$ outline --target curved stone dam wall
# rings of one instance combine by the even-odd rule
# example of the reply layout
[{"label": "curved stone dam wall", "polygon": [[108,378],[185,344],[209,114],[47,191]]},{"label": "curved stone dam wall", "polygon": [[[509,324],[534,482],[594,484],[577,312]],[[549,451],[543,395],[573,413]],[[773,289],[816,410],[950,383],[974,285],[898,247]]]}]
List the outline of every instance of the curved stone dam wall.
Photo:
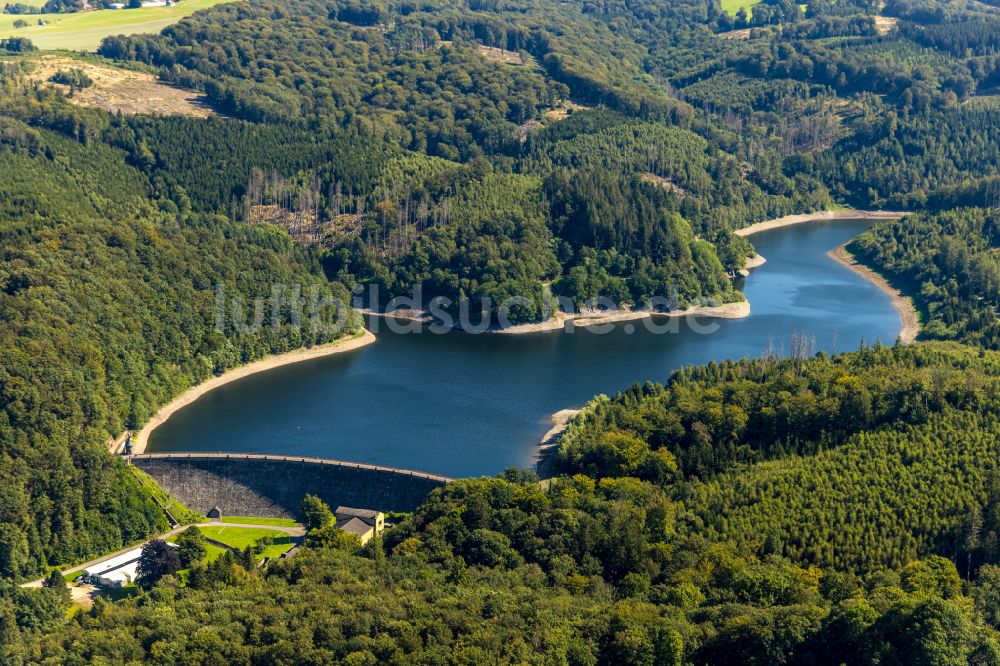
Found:
[{"label": "curved stone dam wall", "polygon": [[430,492],[451,480],[447,477],[406,470],[323,459],[249,454],[146,454],[131,456],[131,463],[154,478],[160,486],[189,508],[203,514],[218,505],[224,515],[296,518],[304,496],[309,493],[319,496],[334,509],[339,505],[388,511],[410,511],[417,507]]}]

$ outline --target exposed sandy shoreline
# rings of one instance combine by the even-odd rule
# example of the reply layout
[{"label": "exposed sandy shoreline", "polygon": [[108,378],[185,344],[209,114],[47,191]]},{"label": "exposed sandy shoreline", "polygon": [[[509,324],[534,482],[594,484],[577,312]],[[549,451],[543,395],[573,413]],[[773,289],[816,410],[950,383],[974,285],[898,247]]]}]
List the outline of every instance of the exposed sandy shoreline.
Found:
[{"label": "exposed sandy shoreline", "polygon": [[394,319],[402,321],[429,324],[433,323],[433,319],[427,310],[405,309],[402,308],[391,312],[382,312],[374,310],[370,308],[355,308],[356,312],[362,315],[379,317],[386,319]]},{"label": "exposed sandy shoreline", "polygon": [[751,270],[759,267],[765,264],[767,260],[759,254],[756,254],[752,257],[748,258],[744,268],[738,271],[739,275],[745,278],[749,276]]},{"label": "exposed sandy shoreline", "polygon": [[888,219],[898,219],[910,213],[897,211],[866,211],[850,209],[831,211],[824,211],[791,215],[771,220],[760,222],[732,232],[738,236],[744,237],[764,231],[808,222],[844,219],[871,219],[875,220]]},{"label": "exposed sandy shoreline", "polygon": [[375,342],[376,336],[364,328],[363,333],[351,338],[343,339],[324,345],[301,349],[282,354],[271,356],[230,370],[219,376],[211,378],[187,390],[163,407],[146,423],[133,442],[133,453],[138,454],[144,453],[150,434],[161,425],[175,412],[216,388],[247,376],[279,367],[330,355],[351,351]]},{"label": "exposed sandy shoreline", "polygon": [[[647,310],[589,311],[570,314],[558,312],[548,321],[517,325],[502,329],[491,329],[484,332],[492,334],[512,335],[562,330],[568,326],[583,327],[636,320],[696,316],[724,319],[740,319],[750,315],[750,304],[745,300],[741,302],[724,304],[717,306],[693,306],[684,310],[669,312],[654,312]],[[431,323],[432,319],[428,312],[420,310],[401,310],[390,313],[378,312],[362,308],[359,312],[363,314],[425,324]]]},{"label": "exposed sandy shoreline", "polygon": [[[827,253],[829,257],[860,275],[874,284],[881,290],[890,295],[893,306],[899,313],[903,322],[903,326],[899,336],[902,342],[908,344],[914,342],[919,332],[919,318],[911,300],[889,284],[883,276],[858,262],[847,250],[844,244]],[[538,466],[540,471],[553,450],[558,446],[562,434],[566,429],[570,420],[583,410],[577,409],[565,409],[551,415],[553,426],[543,437],[538,446]],[[799,216],[791,216],[754,225],[736,233],[740,235],[747,235],[768,229],[811,221],[818,218],[815,214]],[[905,213],[867,213],[863,211],[837,211],[817,219],[896,219]],[[748,275],[750,269],[756,268],[766,263],[766,259],[758,254],[748,260],[743,273]],[[749,303],[746,303],[747,312],[749,315]]]},{"label": "exposed sandy shoreline", "polygon": [[582,411],[581,409],[564,409],[557,412],[551,416],[551,420],[553,427],[545,433],[540,442],[541,446],[549,445],[567,428],[570,420]]},{"label": "exposed sandy shoreline", "polygon": [[868,280],[890,296],[893,306],[900,314],[903,324],[899,337],[902,342],[907,344],[915,341],[919,331],[919,319],[912,300],[890,285],[886,279],[880,274],[858,262],[854,256],[847,250],[846,244],[838,247],[828,253],[830,257]]},{"label": "exposed sandy shoreline", "polygon": [[583,327],[651,318],[651,319],[699,316],[723,319],[740,319],[750,315],[750,305],[747,300],[735,303],[729,303],[717,306],[693,306],[684,310],[669,312],[654,312],[647,310],[633,310],[584,312],[572,314],[560,313],[548,321],[531,324],[524,324],[494,331],[498,334],[518,334],[565,329],[568,323],[575,327]]},{"label": "exposed sandy shoreline", "polygon": [[536,455],[536,468],[540,472],[544,472],[550,455],[554,449],[558,447],[563,433],[568,427],[570,420],[582,411],[582,409],[564,409],[557,412],[551,416],[552,428],[546,432],[539,443]]}]

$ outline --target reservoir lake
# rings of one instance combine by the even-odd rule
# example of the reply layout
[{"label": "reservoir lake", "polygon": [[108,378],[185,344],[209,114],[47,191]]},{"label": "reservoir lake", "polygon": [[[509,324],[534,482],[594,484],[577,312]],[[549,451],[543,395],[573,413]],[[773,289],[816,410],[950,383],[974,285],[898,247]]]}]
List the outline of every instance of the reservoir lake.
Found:
[{"label": "reservoir lake", "polygon": [[652,333],[642,321],[621,322],[602,335],[584,328],[517,335],[473,335],[456,331],[445,334],[393,334],[385,320],[374,318],[367,322],[379,340],[358,350],[277,368],[221,386],[180,410],[151,434],[147,452],[211,452],[262,453],[329,458],[420,470],[456,477],[497,474],[509,466],[530,467],[534,463],[540,438],[551,427],[550,416],[561,409],[582,406],[596,394],[612,394],[636,382],[665,381],[676,368],[710,361],[760,356],[769,348],[787,355],[795,334],[814,338],[816,351],[838,352],[855,350],[862,341],[893,344],[902,322],[888,295],[826,254],[868,228],[871,220],[832,220],[790,226],[758,233],[750,238],[767,263],[753,271],[742,287],[751,305],[751,316],[736,321],[698,317],[694,327],[684,318],[674,320],[676,333]]}]

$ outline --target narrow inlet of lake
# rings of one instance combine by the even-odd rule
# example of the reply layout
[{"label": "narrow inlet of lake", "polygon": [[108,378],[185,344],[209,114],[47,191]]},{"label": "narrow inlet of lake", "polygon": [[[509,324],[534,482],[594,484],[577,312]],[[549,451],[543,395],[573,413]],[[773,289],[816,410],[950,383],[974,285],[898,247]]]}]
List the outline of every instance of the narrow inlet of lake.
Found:
[{"label": "narrow inlet of lake", "polygon": [[855,350],[861,341],[894,343],[902,323],[887,294],[827,256],[827,252],[870,227],[871,221],[840,220],[796,225],[757,234],[751,240],[767,261],[746,280],[743,290],[751,304],[752,316],[739,320],[697,319],[698,331],[681,319],[676,333],[653,334],[640,322],[616,325],[610,333],[594,334],[585,329],[511,336],[452,334],[392,334],[385,322],[376,319],[378,342],[356,351],[282,367],[227,384],[182,409],[152,433],[147,452],[245,452],[322,457],[428,471],[456,477],[495,474],[510,466],[531,467],[540,437],[550,428],[549,415],[561,409],[580,406],[598,393],[612,394],[637,382],[666,380],[678,367],[718,360],[760,356],[768,348],[788,354],[795,334],[814,338],[816,350],[835,352]]}]

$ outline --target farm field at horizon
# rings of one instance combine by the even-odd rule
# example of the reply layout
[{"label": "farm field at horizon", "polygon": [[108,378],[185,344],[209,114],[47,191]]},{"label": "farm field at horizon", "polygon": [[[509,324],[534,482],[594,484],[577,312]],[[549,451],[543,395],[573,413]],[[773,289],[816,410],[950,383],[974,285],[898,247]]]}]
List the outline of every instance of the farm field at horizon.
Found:
[{"label": "farm field at horizon", "polygon": [[[96,50],[104,37],[120,34],[156,33],[185,17],[203,9],[236,0],[183,0],[170,7],[156,7],[116,10],[106,10],[60,14],[19,15],[5,14],[0,15],[0,38],[23,37],[30,39],[37,48],[44,50]],[[15,28],[13,23],[19,19],[29,22],[27,27]],[[26,4],[40,6],[42,0],[29,0]],[[43,26],[37,25],[39,18],[48,22]]]}]

